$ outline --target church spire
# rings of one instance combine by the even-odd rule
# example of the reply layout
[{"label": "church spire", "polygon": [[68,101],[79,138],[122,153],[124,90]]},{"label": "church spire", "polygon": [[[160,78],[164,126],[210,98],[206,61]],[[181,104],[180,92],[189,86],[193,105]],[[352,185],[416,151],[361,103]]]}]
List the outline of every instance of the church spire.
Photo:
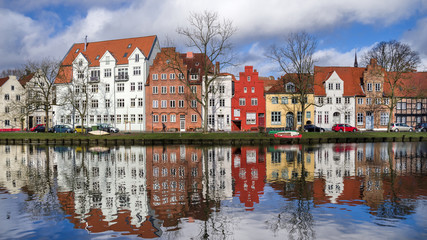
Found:
[{"label": "church spire", "polygon": [[357,53],[355,50],[355,56],[354,67],[358,67],[357,57]]}]

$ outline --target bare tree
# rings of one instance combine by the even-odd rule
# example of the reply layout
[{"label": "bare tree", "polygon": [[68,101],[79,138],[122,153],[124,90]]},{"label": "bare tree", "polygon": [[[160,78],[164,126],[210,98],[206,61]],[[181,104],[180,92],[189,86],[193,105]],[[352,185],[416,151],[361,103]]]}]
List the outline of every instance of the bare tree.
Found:
[{"label": "bare tree", "polygon": [[[188,19],[189,25],[188,27],[179,27],[176,32],[186,38],[186,46],[194,50],[198,53],[203,54],[203,60],[199,63],[201,71],[198,77],[199,77],[202,83],[203,94],[199,96],[193,93],[192,97],[202,106],[203,112],[203,132],[207,132],[209,91],[214,88],[210,87],[218,77],[220,72],[219,66],[226,67],[232,65],[232,52],[233,46],[231,42],[231,37],[236,31],[231,21],[226,19],[220,20],[218,14],[213,12],[205,11],[202,13],[191,13]],[[182,81],[189,86],[189,81]],[[213,62],[217,63],[216,67],[214,66]]]},{"label": "bare tree", "polygon": [[18,68],[15,69],[7,69],[3,70],[0,74],[0,78],[6,77],[12,75],[16,76],[18,79],[22,77],[23,75],[24,77],[25,71],[22,70],[24,69]]},{"label": "bare tree", "polygon": [[386,42],[381,42],[376,45],[362,57],[363,64],[368,64],[372,59],[376,59],[377,63],[383,67],[386,73],[377,73],[380,74],[384,74],[384,83],[389,89],[388,95],[390,102],[386,105],[389,111],[389,119],[387,131],[390,132],[390,126],[392,118],[392,112],[400,98],[399,94],[407,87],[403,85],[405,78],[411,78],[412,74],[405,74],[412,72],[416,69],[420,62],[419,54],[411,49],[409,45],[393,40]]},{"label": "bare tree", "polygon": [[283,84],[291,83],[294,85],[293,94],[297,99],[300,104],[302,116],[302,125],[304,125],[304,118],[306,109],[312,105],[314,105],[314,102],[308,102],[308,95],[313,94],[314,80],[314,76],[313,78],[315,60],[313,59],[313,55],[317,46],[317,40],[312,36],[305,32],[300,32],[298,33],[291,33],[284,43],[280,46],[273,45],[267,55],[267,57],[271,59],[279,65],[281,71],[285,74],[286,80]]},{"label": "bare tree", "polygon": [[32,80],[28,83],[26,88],[28,93],[28,98],[27,102],[37,110],[43,110],[45,115],[46,122],[46,126],[45,131],[48,131],[49,127],[49,113],[51,110],[53,105],[55,105],[55,91],[54,82],[57,77],[63,77],[63,72],[59,71],[60,67],[60,62],[52,59],[46,59],[39,61],[29,61],[25,66],[26,71],[34,74]]}]

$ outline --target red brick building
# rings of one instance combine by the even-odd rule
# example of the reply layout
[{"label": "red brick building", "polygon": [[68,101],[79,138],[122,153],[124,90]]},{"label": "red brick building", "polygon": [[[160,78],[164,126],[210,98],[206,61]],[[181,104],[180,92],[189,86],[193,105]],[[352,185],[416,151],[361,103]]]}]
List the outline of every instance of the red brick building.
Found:
[{"label": "red brick building", "polygon": [[232,99],[232,131],[242,131],[257,130],[261,127],[265,127],[265,109],[264,86],[264,81],[259,79],[258,72],[252,68],[254,66],[245,66],[245,71],[239,73],[239,79],[234,82],[234,95]]},{"label": "red brick building", "polygon": [[146,99],[146,131],[191,131],[201,127],[202,123],[201,112],[202,106],[196,99],[200,99],[202,91],[201,86],[201,78],[203,74],[201,67],[203,66],[202,62],[204,59],[202,54],[196,54],[191,52],[184,54],[176,52],[175,48],[162,48],[160,53],[158,53],[149,71],[150,74],[145,85]]}]

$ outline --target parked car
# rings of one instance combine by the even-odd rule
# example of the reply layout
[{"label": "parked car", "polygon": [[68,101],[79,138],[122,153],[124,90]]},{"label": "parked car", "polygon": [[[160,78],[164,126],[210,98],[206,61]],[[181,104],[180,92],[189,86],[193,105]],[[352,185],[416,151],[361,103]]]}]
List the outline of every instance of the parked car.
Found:
[{"label": "parked car", "polygon": [[45,125],[43,124],[44,125],[40,125],[36,126],[33,130],[30,131],[39,132],[45,132]]},{"label": "parked car", "polygon": [[427,130],[427,123],[419,123],[415,126],[415,130],[421,132],[426,132]]},{"label": "parked car", "polygon": [[70,126],[66,125],[56,125],[49,130],[49,131],[55,133],[70,133],[74,132],[72,128]]},{"label": "parked car", "polygon": [[119,129],[110,125],[111,124],[107,124],[103,123],[104,124],[98,124],[96,125],[97,129],[103,131],[107,132],[118,133],[119,131]]},{"label": "parked car", "polygon": [[325,129],[320,127],[318,127],[312,124],[306,124],[308,125],[304,125],[304,132],[325,132]]},{"label": "parked car", "polygon": [[360,131],[357,128],[352,126],[348,124],[334,124],[332,128],[332,131],[339,132],[353,132]]},{"label": "parked car", "polygon": [[87,127],[84,127],[80,125],[76,125],[78,126],[75,126],[74,131],[76,133],[86,133],[91,131],[91,128]]},{"label": "parked car", "polygon": [[413,130],[413,128],[409,126],[405,123],[392,123],[390,127],[391,127],[391,131],[399,132],[400,131],[407,131],[412,132]]},{"label": "parked car", "polygon": [[31,132],[35,131],[36,128],[40,126],[45,126],[45,124],[38,124],[29,130],[31,131],[33,131]]}]

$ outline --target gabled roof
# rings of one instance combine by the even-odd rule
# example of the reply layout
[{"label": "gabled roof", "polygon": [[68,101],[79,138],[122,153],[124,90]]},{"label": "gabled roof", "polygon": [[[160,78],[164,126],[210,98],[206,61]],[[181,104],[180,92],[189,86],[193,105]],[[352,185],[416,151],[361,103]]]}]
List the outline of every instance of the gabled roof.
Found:
[{"label": "gabled roof", "polygon": [[315,66],[314,71],[314,94],[318,96],[326,96],[324,82],[329,79],[333,72],[335,71],[339,77],[343,80],[344,84],[343,89],[344,89],[343,96],[364,96],[364,93],[361,86],[361,81],[365,68],[351,67],[323,67]]},{"label": "gabled roof", "polygon": [[[427,72],[413,72],[409,73],[403,73],[399,81],[398,80],[398,85],[395,91],[395,96],[402,97],[427,97]],[[386,96],[390,94],[390,86],[385,80],[384,87],[384,91]],[[388,75],[395,74],[393,73],[388,73]]]},{"label": "gabled roof", "polygon": [[[273,81],[274,85],[265,92],[268,94],[278,93],[293,94],[298,94],[298,85],[295,81],[298,75],[295,73],[291,73],[293,74],[286,74],[278,79],[279,80]],[[287,84],[290,83],[294,85],[296,89],[294,93],[286,91],[285,85]],[[309,80],[312,81],[313,76],[308,74],[304,74],[303,77],[307,77],[312,79]],[[307,94],[312,94],[313,90],[311,86],[308,90]],[[307,84],[311,84],[313,83],[309,83]],[[303,86],[305,85],[301,85],[299,86]]]},{"label": "gabled roof", "polygon": [[0,78],[0,87],[3,86],[4,82],[5,84],[9,78],[10,77],[6,77],[4,78]]},{"label": "gabled roof", "polygon": [[28,74],[24,76],[23,76],[18,80],[23,87],[25,88],[27,83],[33,78],[34,74],[35,73],[31,73],[29,74]]}]

